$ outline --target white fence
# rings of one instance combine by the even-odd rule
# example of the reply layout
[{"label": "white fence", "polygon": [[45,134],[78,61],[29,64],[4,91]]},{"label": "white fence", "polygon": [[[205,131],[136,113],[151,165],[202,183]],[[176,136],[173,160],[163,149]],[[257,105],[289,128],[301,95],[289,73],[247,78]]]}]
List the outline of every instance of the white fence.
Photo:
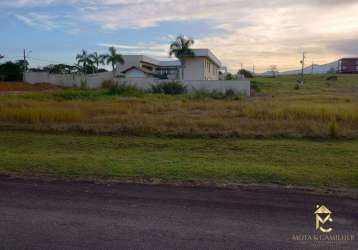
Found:
[{"label": "white fence", "polygon": [[[113,76],[112,72],[107,72],[95,74],[84,75],[74,74],[50,74],[46,72],[26,72],[24,75],[24,81],[32,84],[39,83],[49,83],[66,87],[81,86],[81,82],[86,82],[87,87],[92,88],[97,88],[101,87],[102,82],[106,80],[112,80]],[[250,81],[246,80],[234,80],[230,81],[220,80],[197,80],[193,81],[182,81],[182,83],[186,85],[189,91],[202,90],[212,91],[214,90],[223,92],[229,89],[242,93],[243,95],[250,96]],[[150,89],[152,85],[155,85],[164,82],[168,82],[168,80],[160,80],[153,78],[115,78],[119,82],[137,86],[139,88],[146,89]]]},{"label": "white fence", "polygon": [[24,81],[32,84],[39,83],[49,83],[57,85],[66,87],[81,86],[81,82],[86,82],[88,88],[96,88],[100,87],[103,81],[108,80],[113,80],[113,72],[106,72],[95,74],[84,75],[80,74],[50,74],[47,72],[26,72],[24,75]]}]

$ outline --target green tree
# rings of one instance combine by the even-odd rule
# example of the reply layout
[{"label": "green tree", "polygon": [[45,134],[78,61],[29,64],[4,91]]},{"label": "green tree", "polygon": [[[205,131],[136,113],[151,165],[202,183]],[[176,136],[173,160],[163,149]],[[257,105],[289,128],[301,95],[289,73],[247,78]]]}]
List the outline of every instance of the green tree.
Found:
[{"label": "green tree", "polygon": [[26,60],[19,60],[15,62],[17,63],[16,64],[20,66],[20,67],[23,72],[27,71],[28,65],[29,67],[29,62]]},{"label": "green tree", "polygon": [[238,72],[238,74],[242,75],[246,78],[253,78],[253,76],[252,72],[249,71],[245,69],[240,69]]},{"label": "green tree", "polygon": [[76,56],[77,63],[80,65],[82,64],[83,73],[86,74],[87,72],[87,66],[89,65],[93,65],[93,61],[91,60],[90,56],[87,52],[87,51],[83,49],[81,53]]},{"label": "green tree", "polygon": [[23,64],[18,62],[14,63],[10,61],[7,62],[2,64],[0,64],[0,78],[1,80],[10,81],[21,81],[23,77]]},{"label": "green tree", "polygon": [[73,68],[73,66],[64,64],[51,64],[43,68],[46,72],[47,71],[52,74],[68,74],[72,72]]},{"label": "green tree", "polygon": [[190,47],[194,44],[194,40],[186,37],[182,35],[179,35],[170,45],[169,55],[172,56],[174,55],[180,61],[181,65],[181,69],[182,79],[184,79],[184,70],[186,66],[186,59],[189,57],[194,57],[195,55],[194,51]]},{"label": "green tree", "polygon": [[93,53],[89,55],[89,56],[91,60],[96,66],[96,70],[98,73],[99,69],[99,65],[101,64],[105,64],[104,63],[106,57],[105,55],[101,55],[96,52]]},{"label": "green tree", "polygon": [[115,76],[115,69],[117,64],[124,64],[124,60],[121,54],[117,53],[117,51],[115,47],[110,47],[109,50],[109,54],[105,55],[104,54],[104,59],[107,65],[111,64],[113,72],[113,76]]}]

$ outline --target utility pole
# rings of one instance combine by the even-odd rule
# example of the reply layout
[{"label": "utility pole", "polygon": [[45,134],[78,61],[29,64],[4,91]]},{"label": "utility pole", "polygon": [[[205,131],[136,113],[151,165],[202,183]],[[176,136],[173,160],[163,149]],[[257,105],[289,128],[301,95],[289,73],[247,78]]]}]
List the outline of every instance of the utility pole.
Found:
[{"label": "utility pole", "polygon": [[24,49],[23,52],[23,60],[24,74],[27,70],[26,59],[26,49]]},{"label": "utility pole", "polygon": [[312,65],[311,74],[314,74],[314,62],[312,62]]},{"label": "utility pole", "polygon": [[253,73],[255,76],[255,65],[253,65]]},{"label": "utility pole", "polygon": [[304,71],[305,61],[306,55],[305,57],[305,52],[303,52],[303,54],[301,62],[302,66],[301,75],[301,84],[304,84]]}]

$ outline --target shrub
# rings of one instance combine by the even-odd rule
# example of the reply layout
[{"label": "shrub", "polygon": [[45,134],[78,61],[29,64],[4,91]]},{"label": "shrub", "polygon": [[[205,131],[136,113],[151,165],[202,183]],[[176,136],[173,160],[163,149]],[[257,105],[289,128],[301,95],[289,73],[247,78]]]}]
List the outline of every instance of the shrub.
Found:
[{"label": "shrub", "polygon": [[326,78],[326,82],[324,83],[328,86],[332,86],[330,85],[332,84],[338,80],[338,77],[333,75],[334,76],[329,76]]},{"label": "shrub", "polygon": [[80,89],[84,90],[88,89],[87,82],[87,80],[81,80],[80,85]]},{"label": "shrub", "polygon": [[336,76],[330,76],[325,79],[328,81],[337,81],[338,79],[338,77]]},{"label": "shrub", "polygon": [[251,81],[251,89],[252,89],[257,93],[261,92],[260,83],[256,81]]},{"label": "shrub", "polygon": [[106,80],[101,83],[101,88],[108,89],[109,89],[115,85],[115,82],[112,80]]},{"label": "shrub", "polygon": [[165,83],[161,83],[156,85],[152,85],[151,88],[151,92],[154,93],[163,94],[174,95],[178,95],[183,94],[187,92],[187,87],[184,85],[180,83],[176,82],[169,82]]},{"label": "shrub", "polygon": [[211,91],[210,91],[202,89],[201,90],[197,90],[193,92],[193,93],[188,96],[193,99],[201,99],[208,98],[220,100],[226,99],[233,100],[240,100],[242,99],[242,95],[240,92],[236,92],[236,91],[232,89],[228,89],[224,92],[215,90]]},{"label": "shrub", "polygon": [[142,96],[144,93],[144,91],[135,86],[131,85],[122,84],[114,83],[109,89],[109,94],[112,95],[132,96]]},{"label": "shrub", "polygon": [[52,93],[52,95],[55,99],[60,100],[73,100],[82,99],[89,100],[94,99],[102,94],[97,91],[91,90],[90,90],[68,89],[70,90],[65,90]]},{"label": "shrub", "polygon": [[330,136],[336,138],[338,134],[338,128],[337,124],[336,119],[334,119],[330,122],[329,127],[329,132]]}]

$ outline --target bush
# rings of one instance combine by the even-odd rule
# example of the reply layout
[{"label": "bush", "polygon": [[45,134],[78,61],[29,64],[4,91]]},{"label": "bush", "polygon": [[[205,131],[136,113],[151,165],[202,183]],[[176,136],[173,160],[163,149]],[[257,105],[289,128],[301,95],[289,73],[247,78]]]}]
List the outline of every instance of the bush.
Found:
[{"label": "bush", "polygon": [[132,96],[142,96],[144,93],[144,91],[135,86],[131,85],[122,84],[114,83],[109,89],[109,94],[112,95]]},{"label": "bush", "polygon": [[201,89],[202,90],[197,90],[188,96],[193,99],[201,99],[208,98],[220,100],[226,99],[233,100],[241,100],[242,98],[243,97],[241,93],[236,91],[232,89],[228,89],[224,92],[215,90],[211,91],[209,91]]},{"label": "bush", "polygon": [[151,92],[154,93],[160,94],[177,95],[183,94],[187,92],[187,87],[184,85],[180,83],[176,82],[168,82],[166,83],[161,83],[156,85],[152,85],[151,88]]},{"label": "bush", "polygon": [[101,88],[108,89],[109,89],[115,85],[115,82],[112,80],[106,80],[101,83]]},{"label": "bush", "polygon": [[55,92],[51,95],[56,99],[61,100],[75,100],[79,99],[92,100],[101,95],[103,94],[99,92],[92,90],[85,90],[73,89],[69,89],[71,90],[66,90]]},{"label": "bush", "polygon": [[261,92],[260,83],[256,81],[251,81],[251,89],[252,89],[257,93]]},{"label": "bush", "polygon": [[337,81],[338,79],[338,77],[336,76],[330,76],[325,79],[328,81]]},{"label": "bush", "polygon": [[5,63],[0,65],[0,80],[9,81],[22,81],[23,79],[23,70],[22,66],[18,63],[8,62]]},{"label": "bush", "polygon": [[80,89],[84,90],[88,89],[87,82],[87,80],[81,80],[80,83]]},{"label": "bush", "polygon": [[336,138],[338,134],[338,128],[337,124],[336,119],[334,119],[330,122],[329,127],[329,133],[331,137]]}]

